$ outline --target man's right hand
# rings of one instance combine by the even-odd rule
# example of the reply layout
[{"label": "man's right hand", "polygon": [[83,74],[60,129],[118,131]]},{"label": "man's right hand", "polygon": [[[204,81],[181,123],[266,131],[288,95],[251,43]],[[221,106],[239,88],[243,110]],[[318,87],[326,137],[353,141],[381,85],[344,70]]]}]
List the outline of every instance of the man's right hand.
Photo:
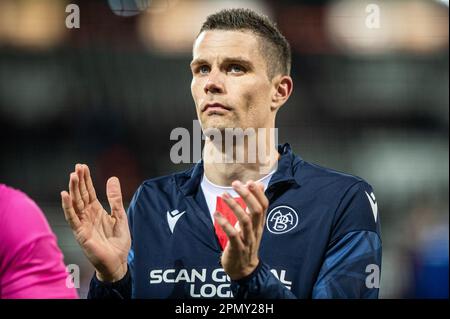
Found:
[{"label": "man's right hand", "polygon": [[123,205],[119,179],[113,176],[107,180],[107,196],[111,209],[111,214],[107,213],[98,200],[93,185],[88,165],[77,164],[74,172],[70,173],[69,192],[65,191],[61,192],[62,205],[66,219],[72,229],[76,239],[82,248],[84,253],[95,268],[98,279],[102,281],[111,282],[117,281],[124,277],[127,271],[127,259],[131,244],[131,238],[126,213]]}]

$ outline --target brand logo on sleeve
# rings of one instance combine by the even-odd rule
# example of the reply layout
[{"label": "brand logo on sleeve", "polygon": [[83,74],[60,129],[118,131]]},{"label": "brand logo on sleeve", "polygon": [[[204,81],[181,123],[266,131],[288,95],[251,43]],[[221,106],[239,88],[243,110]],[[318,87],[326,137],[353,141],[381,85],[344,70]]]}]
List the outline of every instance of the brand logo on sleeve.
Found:
[{"label": "brand logo on sleeve", "polygon": [[377,217],[378,209],[377,204],[374,193],[372,191],[370,195],[366,192],[365,193],[368,199],[371,206],[375,221],[375,222],[377,221]]},{"label": "brand logo on sleeve", "polygon": [[297,226],[299,219],[297,212],[289,206],[277,206],[270,211],[267,217],[266,226],[269,231],[274,234],[281,234],[289,232]]}]

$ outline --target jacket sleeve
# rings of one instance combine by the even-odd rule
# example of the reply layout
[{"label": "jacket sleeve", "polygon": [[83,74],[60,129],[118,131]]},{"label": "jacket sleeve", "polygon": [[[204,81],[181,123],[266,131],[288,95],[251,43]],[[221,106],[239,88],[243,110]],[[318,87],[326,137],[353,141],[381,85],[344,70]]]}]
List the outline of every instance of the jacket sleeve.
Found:
[{"label": "jacket sleeve", "polygon": [[328,251],[312,293],[312,297],[320,299],[329,298],[361,298],[374,299],[378,298],[381,257],[381,243],[377,234],[372,232],[364,231],[355,231],[346,235],[340,240]]},{"label": "jacket sleeve", "polygon": [[272,274],[268,265],[261,260],[256,269],[248,276],[237,281],[231,281],[231,288],[234,298],[239,299],[296,299],[296,296],[287,288]]},{"label": "jacket sleeve", "polygon": [[377,203],[372,189],[370,185],[363,181],[352,186],[343,197],[335,214],[333,227],[330,242],[312,292],[312,298],[378,298],[381,264],[382,245],[380,234],[380,226]]},{"label": "jacket sleeve", "polygon": [[116,282],[112,283],[107,282],[103,282],[98,279],[94,273],[90,283],[89,290],[87,298],[90,299],[131,299],[131,293],[132,283],[130,270],[129,266],[126,275],[120,280]]}]

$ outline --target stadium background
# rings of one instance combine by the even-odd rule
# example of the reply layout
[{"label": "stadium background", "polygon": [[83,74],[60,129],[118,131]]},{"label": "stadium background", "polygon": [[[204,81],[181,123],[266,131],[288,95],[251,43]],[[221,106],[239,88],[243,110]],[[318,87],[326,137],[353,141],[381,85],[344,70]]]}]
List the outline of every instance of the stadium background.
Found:
[{"label": "stadium background", "polygon": [[[323,1],[226,1],[186,0],[123,1],[0,0],[0,122],[1,132],[0,182],[19,188],[29,194],[42,208],[57,236],[67,264],[79,264],[81,277],[80,296],[85,298],[93,269],[83,255],[63,217],[59,194],[61,190],[67,189],[68,177],[76,162],[89,163],[100,199],[105,200],[105,181],[114,174],[121,179],[124,199],[128,203],[137,186],[145,179],[185,169],[188,165],[171,163],[169,153],[174,142],[168,138],[172,129],[182,126],[192,131],[192,120],[196,118],[190,91],[190,63],[192,43],[204,18],[210,13],[226,7],[249,7],[272,17],[291,43],[293,55],[294,94],[278,115],[279,141],[291,143],[295,151],[306,160],[363,177],[374,186],[382,222],[383,252],[380,298],[409,298],[448,297],[448,246],[449,224],[448,182],[449,174],[448,130],[449,126],[448,21],[448,0]],[[66,6],[70,3],[78,4],[81,16],[79,29],[66,29]],[[371,18],[379,12],[379,23]]]}]

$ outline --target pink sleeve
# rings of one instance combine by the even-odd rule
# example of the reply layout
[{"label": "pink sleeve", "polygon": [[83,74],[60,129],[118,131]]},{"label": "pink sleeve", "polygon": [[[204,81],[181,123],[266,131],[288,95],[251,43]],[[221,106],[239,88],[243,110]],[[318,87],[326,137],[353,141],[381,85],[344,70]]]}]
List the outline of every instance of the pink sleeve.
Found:
[{"label": "pink sleeve", "polygon": [[21,192],[0,184],[0,298],[37,298],[41,299],[54,298],[77,298],[78,296],[75,288],[68,288],[66,284],[67,275],[62,254],[57,244],[56,237],[51,230],[41,210],[28,196]]}]

